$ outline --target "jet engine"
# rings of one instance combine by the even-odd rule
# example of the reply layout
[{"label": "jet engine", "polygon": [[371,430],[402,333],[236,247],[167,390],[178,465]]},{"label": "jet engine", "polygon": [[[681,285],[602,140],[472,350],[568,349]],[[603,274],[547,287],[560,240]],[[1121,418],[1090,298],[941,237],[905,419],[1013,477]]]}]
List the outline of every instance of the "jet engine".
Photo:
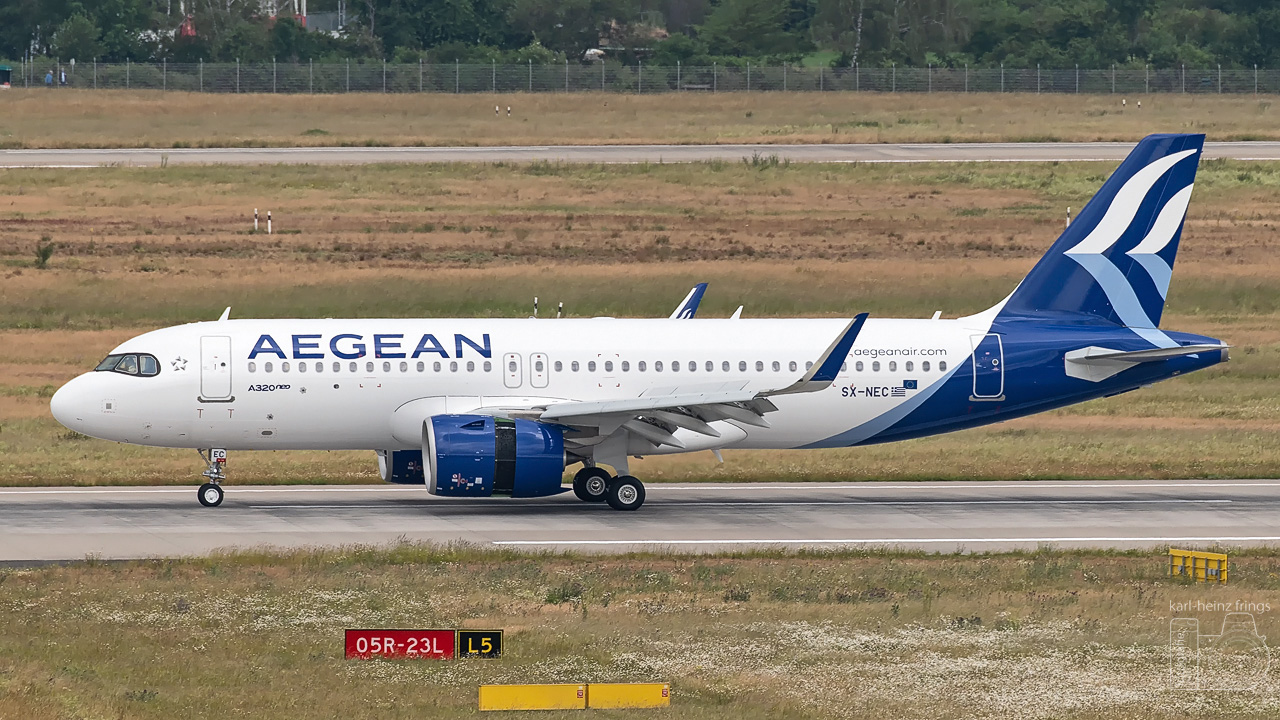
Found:
[{"label": "jet engine", "polygon": [[379,471],[383,481],[399,484],[416,484],[421,485],[425,483],[423,459],[421,450],[403,450],[389,451],[377,450]]},{"label": "jet engine", "polygon": [[566,462],[562,429],[555,426],[528,420],[499,418],[477,415],[435,415],[423,422],[423,464],[428,491],[435,495],[461,497],[483,497],[494,495],[517,497],[539,497],[563,492],[562,477]]}]

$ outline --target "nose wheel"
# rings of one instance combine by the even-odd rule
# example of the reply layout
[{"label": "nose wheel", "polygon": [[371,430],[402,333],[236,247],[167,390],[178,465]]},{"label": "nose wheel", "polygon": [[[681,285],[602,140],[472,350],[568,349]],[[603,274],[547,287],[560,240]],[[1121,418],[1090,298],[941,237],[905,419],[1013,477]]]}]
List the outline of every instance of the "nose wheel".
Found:
[{"label": "nose wheel", "polygon": [[216,507],[220,505],[224,499],[225,493],[219,485],[211,483],[205,483],[199,488],[198,495],[199,502],[206,507]]},{"label": "nose wheel", "polygon": [[223,501],[225,493],[221,487],[221,483],[226,477],[225,466],[228,452],[224,449],[197,450],[208,468],[201,475],[209,480],[200,486],[198,493],[198,499],[201,505],[207,507],[218,507]]}]

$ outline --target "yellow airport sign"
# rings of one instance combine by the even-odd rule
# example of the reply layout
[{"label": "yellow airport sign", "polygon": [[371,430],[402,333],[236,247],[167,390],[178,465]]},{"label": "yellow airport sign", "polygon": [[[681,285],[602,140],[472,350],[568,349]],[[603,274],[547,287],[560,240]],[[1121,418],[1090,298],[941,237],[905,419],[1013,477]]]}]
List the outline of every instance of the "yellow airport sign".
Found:
[{"label": "yellow airport sign", "polygon": [[563,710],[586,709],[587,686],[583,684],[530,684],[528,685],[483,685],[479,687],[479,710],[484,711],[507,710]]},{"label": "yellow airport sign", "polygon": [[629,683],[607,684],[592,683],[588,685],[587,707],[595,709],[646,708],[666,707],[670,705],[670,685],[663,683]]},{"label": "yellow airport sign", "polygon": [[1170,576],[1187,576],[1198,582],[1211,582],[1226,583],[1228,578],[1228,558],[1227,554],[1197,551],[1170,549]]}]

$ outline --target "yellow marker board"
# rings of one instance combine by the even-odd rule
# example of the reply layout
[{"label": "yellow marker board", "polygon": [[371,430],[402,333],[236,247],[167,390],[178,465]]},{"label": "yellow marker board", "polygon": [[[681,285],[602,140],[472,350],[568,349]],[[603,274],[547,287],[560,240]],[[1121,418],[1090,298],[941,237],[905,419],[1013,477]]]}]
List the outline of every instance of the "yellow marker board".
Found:
[{"label": "yellow marker board", "polygon": [[1226,583],[1228,575],[1228,558],[1226,554],[1207,552],[1170,549],[1170,576],[1176,576],[1180,575],[1189,577],[1198,582],[1211,582]]},{"label": "yellow marker board", "polygon": [[479,707],[480,711],[503,710],[569,710],[586,708],[586,686],[582,684],[546,684],[542,685],[483,685],[479,687]]},{"label": "yellow marker board", "polygon": [[600,684],[591,683],[588,687],[588,707],[595,709],[626,708],[646,708],[665,707],[670,705],[670,684],[655,683]]}]

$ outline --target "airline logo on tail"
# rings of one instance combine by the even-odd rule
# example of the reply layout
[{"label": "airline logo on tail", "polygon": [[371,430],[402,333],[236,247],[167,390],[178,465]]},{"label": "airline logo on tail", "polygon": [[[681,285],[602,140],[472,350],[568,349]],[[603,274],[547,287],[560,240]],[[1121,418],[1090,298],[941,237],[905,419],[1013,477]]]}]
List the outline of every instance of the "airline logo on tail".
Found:
[{"label": "airline logo on tail", "polygon": [[[1197,153],[1196,148],[1161,157],[1133,175],[1116,194],[1102,219],[1086,237],[1064,253],[1088,271],[1105,293],[1119,319],[1127,326],[1133,328],[1154,328],[1156,324],[1144,308],[1130,281],[1121,270],[1106,254],[1130,229],[1153,188],[1178,162]],[[1171,242],[1181,226],[1188,206],[1194,182],[1189,182],[1186,186],[1176,191],[1164,205],[1139,243],[1125,254],[1145,268],[1162,302],[1166,298],[1172,271],[1171,264],[1159,255]]]}]

